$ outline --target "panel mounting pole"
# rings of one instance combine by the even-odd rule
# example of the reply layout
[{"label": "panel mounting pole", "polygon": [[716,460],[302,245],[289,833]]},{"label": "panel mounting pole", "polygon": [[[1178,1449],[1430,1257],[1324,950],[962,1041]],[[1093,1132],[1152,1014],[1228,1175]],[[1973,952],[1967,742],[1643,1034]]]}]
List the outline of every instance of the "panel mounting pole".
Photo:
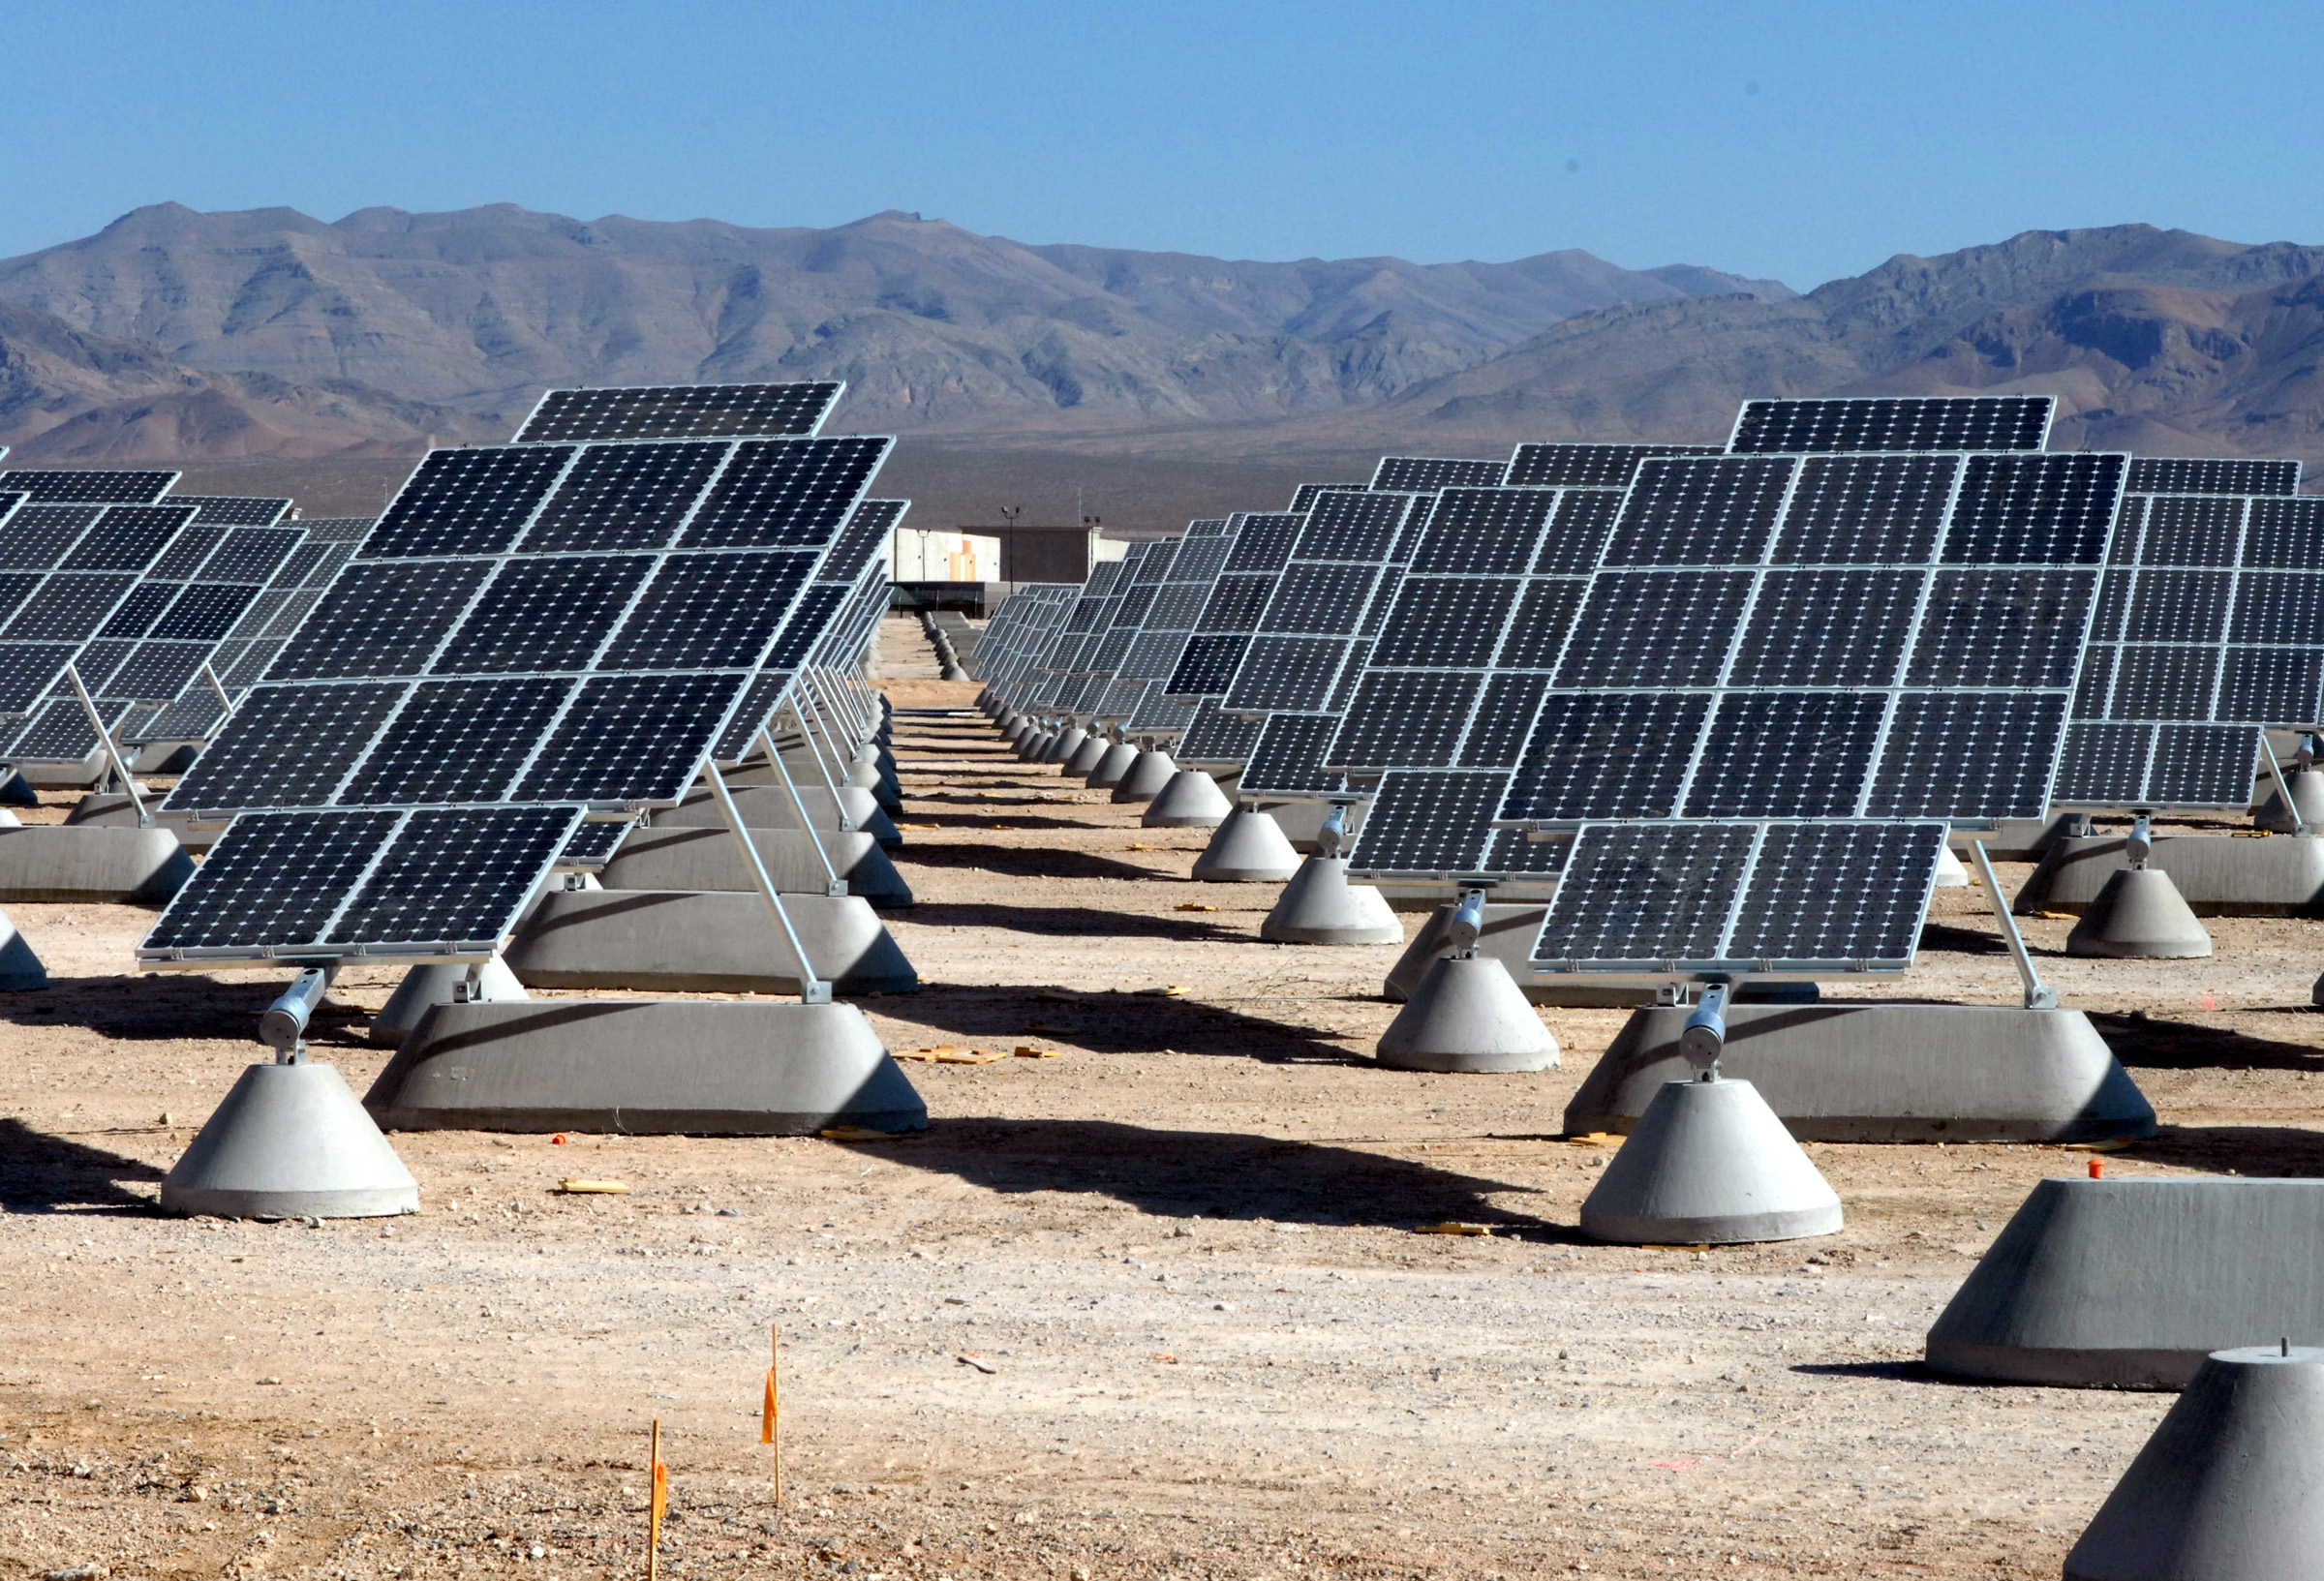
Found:
[{"label": "panel mounting pole", "polygon": [[74,664],[68,664],[65,671],[87,719],[97,735],[136,811],[140,827],[149,826],[151,819],[140,793],[134,780],[110,731],[106,726]]},{"label": "panel mounting pole", "polygon": [[[815,764],[818,773],[838,808],[841,832],[852,831],[853,824],[847,813],[837,782],[817,744],[817,725],[810,721],[807,711],[814,706],[803,689],[797,691],[788,699],[794,718],[798,721],[803,742]],[[822,716],[817,710],[816,720]]]},{"label": "panel mounting pole", "polygon": [[2306,837],[2311,836],[2311,830],[2302,816],[2295,803],[2281,763],[2263,730],[2259,738],[2261,751],[2265,758],[2286,815],[2292,820],[2294,837]]},{"label": "panel mounting pole", "polygon": [[2059,1002],[2056,990],[2042,981],[2008,904],[2002,894],[1983,840],[1972,840],[1971,847],[1983,884],[2023,985],[2024,1007],[2028,1009],[2057,1009]]},{"label": "panel mounting pole", "polygon": [[831,983],[818,979],[781,902],[779,893],[746,827],[715,759],[705,763],[705,771],[729,829],[744,853],[760,893],[791,955],[802,988],[803,1003],[829,1003],[833,999]]},{"label": "panel mounting pole", "polygon": [[234,706],[230,695],[215,672],[210,662],[205,659],[200,668],[200,673],[212,690],[229,719],[234,715]]},{"label": "panel mounting pole", "polygon": [[758,738],[780,779],[826,873],[828,897],[844,897],[847,893],[846,883],[838,873],[817,832],[813,829],[811,817],[774,743],[770,732],[762,728]]}]

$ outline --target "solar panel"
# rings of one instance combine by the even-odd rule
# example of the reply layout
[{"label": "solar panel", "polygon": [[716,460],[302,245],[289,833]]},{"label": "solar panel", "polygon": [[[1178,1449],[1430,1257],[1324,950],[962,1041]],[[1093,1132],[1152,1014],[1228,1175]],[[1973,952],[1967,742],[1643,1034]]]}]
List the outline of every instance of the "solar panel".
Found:
[{"label": "solar panel", "polygon": [[2041,451],[2056,404],[2053,396],[2000,397],[1854,398],[1749,401],[1742,407],[1728,448],[1731,452],[1940,451]]},{"label": "solar panel", "polygon": [[279,524],[289,515],[294,502],[288,498],[249,497],[224,497],[170,494],[166,498],[169,503],[194,504],[197,508],[195,523],[206,525],[271,527]]},{"label": "solar panel", "polygon": [[112,504],[151,503],[160,501],[181,474],[173,471],[138,471],[13,470],[0,472],[0,492],[21,492],[32,503]]},{"label": "solar panel", "polygon": [[514,443],[557,443],[586,441],[812,437],[843,391],[844,384],[834,380],[780,383],[551,390],[545,393],[517,433]]},{"label": "solar panel", "polygon": [[1508,467],[1504,482],[1511,487],[1593,488],[1624,488],[1630,483],[1639,461],[1652,456],[1720,454],[1719,446],[1662,444],[1557,442],[1518,444]]},{"label": "solar panel", "polygon": [[2324,725],[2324,563],[2306,551],[2324,542],[2324,501],[2289,498],[2299,473],[2297,462],[2139,461],[2130,472],[2150,483],[2217,488],[2233,483],[2256,485],[2252,492],[2132,493],[2125,501],[2090,634],[2054,796],[2058,806],[2087,809],[2239,810],[2249,804],[2261,730],[2268,727],[2313,729]]},{"label": "solar panel", "polygon": [[1323,492],[1363,492],[1369,485],[1359,482],[1332,483],[1301,483],[1296,488],[1290,509],[1293,514],[1303,515],[1311,509],[1316,497]]},{"label": "solar panel", "polygon": [[[106,714],[116,719],[135,702],[165,700],[146,695],[168,669],[168,655],[136,639],[201,638],[204,610],[185,597],[195,590],[166,585],[139,589],[146,572],[168,556],[196,512],[184,504],[47,505],[18,504],[0,526],[0,561],[17,574],[0,579],[0,714],[41,714],[33,725],[0,726],[0,760],[28,763],[56,756],[70,717],[42,704],[78,699],[63,677],[72,665]],[[84,718],[85,746],[63,756],[77,762],[98,745]],[[107,688],[116,676],[139,688],[136,695],[118,696]]]},{"label": "solar panel", "polygon": [[[463,950],[497,935],[499,900],[548,869],[584,813],[676,804],[702,767],[848,521],[890,441],[851,438],[722,441],[714,467],[662,470],[642,496],[661,523],[656,547],[602,552],[571,532],[593,507],[563,493],[635,472],[629,441],[434,452],[281,652],[266,676],[165,803],[165,810],[205,818],[239,816],[139,953],[146,961],[189,959],[173,918],[181,904],[227,940],[204,949],[419,952],[422,941]],[[313,831],[358,827],[343,818],[283,823],[250,813],[391,813],[404,821],[321,934],[290,935],[277,920],[222,896],[211,869],[269,830]],[[424,885],[462,846],[507,855],[473,904],[448,881],[437,906]],[[626,540],[629,529],[608,518],[603,535]]]},{"label": "solar panel", "polygon": [[1447,488],[1493,487],[1503,483],[1508,463],[1488,460],[1387,456],[1378,463],[1370,486],[1372,490],[1412,493],[1434,493]]},{"label": "solar panel", "polygon": [[1229,712],[1314,711],[1326,706],[1374,600],[1389,592],[1383,579],[1409,555],[1416,495],[1373,491],[1365,494],[1326,493],[1305,520],[1281,569],[1273,575],[1268,600],[1222,699]]},{"label": "solar panel", "polygon": [[[1505,824],[1575,833],[1535,960],[1544,971],[1894,971],[1907,961],[1946,826],[2043,813],[2128,461],[2114,454],[1775,454],[1643,462],[1558,658],[1499,815]],[[1896,413],[1881,439],[1972,431],[1992,413]],[[1909,553],[1873,570],[1855,558],[1858,523]],[[1642,629],[1691,653],[1674,656],[1639,640]]]},{"label": "solar panel", "polygon": [[2162,458],[2139,457],[2132,459],[2126,489],[2132,495],[2177,495],[2292,496],[2298,493],[2302,464],[2296,460],[2223,458]]},{"label": "solar panel", "polygon": [[1238,769],[1247,764],[1260,733],[1261,721],[1225,713],[1214,697],[1198,700],[1194,716],[1181,739],[1175,759],[1183,767],[1218,770]]}]

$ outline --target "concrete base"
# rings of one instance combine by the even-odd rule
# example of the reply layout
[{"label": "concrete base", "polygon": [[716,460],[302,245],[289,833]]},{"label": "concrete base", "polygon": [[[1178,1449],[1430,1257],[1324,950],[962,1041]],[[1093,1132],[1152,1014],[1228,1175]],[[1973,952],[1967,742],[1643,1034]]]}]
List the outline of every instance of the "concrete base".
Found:
[{"label": "concrete base", "polygon": [[[648,992],[742,992],[793,995],[803,990],[762,899],[755,893],[601,891],[550,891],[526,914],[503,958],[518,981],[532,988],[605,988]],[[784,908],[815,970],[841,995],[912,992],[920,986],[915,970],[865,899],[786,895]]]},{"label": "concrete base", "polygon": [[1784,1240],[1837,1232],[1844,1226],[1840,1201],[1750,1082],[1739,1079],[1666,1081],[1581,1206],[1580,1229],[1593,1239],[1627,1244],[1731,1243]]},{"label": "concrete base", "polygon": [[[371,1019],[365,1039],[374,1045],[390,1046],[400,1043],[432,1005],[454,1003],[468,985],[469,967],[459,964],[420,964],[410,968],[382,1010]],[[481,964],[476,985],[479,998],[486,1002],[525,1002],[530,999],[522,985],[502,959],[496,958]]]},{"label": "concrete base", "polygon": [[182,775],[190,770],[200,749],[200,743],[174,741],[149,742],[131,756],[129,766],[132,775]]},{"label": "concrete base", "polygon": [[400,1215],[418,1211],[418,1187],[333,1065],[304,1062],[250,1065],[161,1185],[160,1205],[176,1213],[270,1219],[309,1216],[328,1218]]},{"label": "concrete base", "polygon": [[1971,884],[1967,869],[1947,844],[1941,847],[1933,888],[1967,888]]},{"label": "concrete base", "polygon": [[[2193,915],[2250,916],[2324,915],[2324,831],[2313,838],[2216,836],[2166,836],[2154,838],[2147,867],[2166,871]],[[2120,836],[2064,837],[2054,842],[2011,904],[2020,913],[2046,910],[2079,913],[2089,909],[2115,871],[2126,863],[2125,841]]]},{"label": "concrete base", "polygon": [[1200,882],[1283,882],[1293,877],[1300,867],[1300,860],[1276,820],[1246,808],[1235,808],[1220,822],[1210,841],[1192,866],[1191,877]]},{"label": "concrete base", "polygon": [[2067,937],[2064,950],[2071,956],[2126,958],[2188,958],[2208,957],[2213,953],[2213,942],[2162,868],[2120,868],[2113,873]]},{"label": "concrete base", "polygon": [[[1728,1008],[1722,1072],[1753,1081],[1794,1137],[1804,1140],[1857,1141],[1995,1140],[2092,1140],[2153,1135],[2155,1112],[2080,1011],[1826,1000],[1807,1006],[1735,1004]],[[1568,1134],[1629,1131],[1664,1085],[1690,1074],[1677,1045],[1689,1009],[1656,1007],[1636,1011],[1569,1104],[1563,1122]]]},{"label": "concrete base", "polygon": [[2041,1180],[2002,1231],[1929,1330],[1925,1358],[1932,1371],[1978,1379],[2053,1385],[2176,1389],[2186,1385],[2211,1352],[2256,1344],[2324,1345],[2324,1262],[2309,1252],[2324,1240],[2324,1179],[2156,1178],[2092,1179],[2077,1177]]},{"label": "concrete base", "polygon": [[[2284,781],[2292,793],[2293,806],[2311,830],[2324,836],[2324,769],[2287,769]],[[2285,811],[2280,794],[2271,789],[2253,815],[2254,826],[2270,833],[2289,834],[2295,830],[2295,820]]]},{"label": "concrete base", "polygon": [[840,1004],[592,1001],[435,1006],[406,1041],[365,1097],[365,1106],[384,1127],[407,1130],[596,1131],[627,1134],[802,1135],[840,1125],[892,1131],[926,1128],[926,1106],[855,1006]]},{"label": "concrete base", "polygon": [[2038,862],[2057,839],[2064,837],[2076,820],[2076,814],[2057,813],[2038,819],[2001,819],[1991,836],[1980,839],[1992,860]]},{"label": "concrete base", "polygon": [[1114,745],[1101,737],[1086,734],[1082,741],[1061,762],[1061,769],[1064,775],[1086,779],[1104,761]]},{"label": "concrete base", "polygon": [[157,905],[167,901],[194,872],[193,863],[174,835],[167,829],[35,826],[0,832],[0,902],[120,902]]},{"label": "concrete base", "polygon": [[[842,814],[852,825],[852,833],[870,834],[884,849],[893,850],[902,845],[902,836],[872,792],[860,787],[841,785],[836,793],[822,785],[798,784],[798,790],[817,832],[839,832]],[[736,771],[725,776],[746,827],[786,829],[802,827],[789,792],[777,783],[771,768]],[[678,807],[654,813],[652,827],[725,827],[715,794],[705,787],[690,791]]]},{"label": "concrete base", "polygon": [[18,772],[12,771],[0,776],[0,806],[37,806],[39,803],[38,790]]},{"label": "concrete base", "polygon": [[[92,792],[85,794],[67,815],[63,828],[85,828],[137,829],[141,827],[135,803],[120,792]],[[225,832],[224,826],[206,826],[196,830],[183,822],[164,822],[156,826],[167,829],[190,854],[205,855]],[[147,806],[154,807],[162,798],[159,792],[147,793]]]},{"label": "concrete base", "polygon": [[1139,755],[1139,749],[1126,743],[1115,743],[1109,746],[1090,771],[1086,778],[1086,785],[1092,789],[1114,790],[1118,788]]},{"label": "concrete base", "polygon": [[[1540,996],[1543,990],[1526,983],[1532,948],[1540,933],[1545,910],[1544,904],[1501,904],[1488,902],[1483,909],[1483,930],[1475,944],[1477,957],[1497,960],[1508,976],[1532,1004],[1553,1002]],[[1456,906],[1441,903],[1408,945],[1384,981],[1383,996],[1395,1003],[1408,1001],[1434,962],[1451,958],[1455,947],[1448,929]],[[1648,989],[1645,1002],[1651,1002],[1652,992]]]},{"label": "concrete base", "polygon": [[1310,857],[1304,860],[1261,926],[1261,938],[1269,942],[1340,946],[1401,943],[1404,931],[1394,914],[1373,889],[1348,882],[1346,858]]},{"label": "concrete base", "polygon": [[2064,1581],[2174,1581],[2231,1576],[2240,1581],[2286,1581],[2316,1576],[2324,1565],[2324,1350],[2270,1346],[2221,1351],[2208,1357],[2106,1500],[2064,1561]]},{"label": "concrete base", "polygon": [[[627,836],[598,876],[606,890],[755,891],[756,882],[730,832],[720,826],[643,829]],[[848,892],[882,909],[911,906],[912,893],[872,835],[824,833],[820,837],[825,854],[847,883]],[[804,830],[775,828],[750,830],[751,839],[780,894],[823,895],[828,887],[825,869]]]},{"label": "concrete base", "polygon": [[1069,726],[1055,735],[1040,756],[1041,762],[1062,764],[1083,748],[1088,739],[1086,733],[1078,726]]},{"label": "concrete base", "polygon": [[1235,809],[1210,775],[1200,770],[1177,770],[1168,783],[1149,801],[1140,822],[1144,828],[1218,828]]},{"label": "concrete base", "polygon": [[1033,729],[1020,737],[1012,749],[1023,762],[1039,762],[1044,760],[1054,738],[1049,732]]},{"label": "concrete base", "polygon": [[1119,804],[1149,803],[1174,781],[1178,772],[1176,762],[1166,750],[1140,750],[1114,789],[1113,802]]},{"label": "concrete base", "polygon": [[35,952],[4,913],[0,913],[0,992],[33,991],[48,988],[49,980],[43,964]]},{"label": "concrete base", "polygon": [[[1318,800],[1271,805],[1262,810],[1279,825],[1295,849],[1303,856],[1313,854],[1320,830],[1331,810],[1331,805]],[[1349,850],[1369,805],[1367,801],[1349,806],[1343,824],[1342,852]]]},{"label": "concrete base", "polygon": [[1395,1069],[1466,1073],[1537,1072],[1559,1064],[1559,1048],[1500,961],[1486,955],[1468,958],[1438,959],[1428,966],[1414,994],[1385,1031],[1375,1049],[1379,1064]]}]

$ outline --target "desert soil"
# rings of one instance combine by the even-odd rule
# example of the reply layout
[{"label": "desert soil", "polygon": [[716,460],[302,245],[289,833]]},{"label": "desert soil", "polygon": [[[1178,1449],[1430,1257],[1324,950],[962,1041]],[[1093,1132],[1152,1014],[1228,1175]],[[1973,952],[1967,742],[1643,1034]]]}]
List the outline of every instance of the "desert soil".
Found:
[{"label": "desert soil", "polygon": [[[1850,1215],[1844,1233],[1782,1246],[1636,1250],[1583,1242],[1577,1209],[1615,1142],[1559,1136],[1563,1104],[1621,1023],[1620,1012],[1544,1010],[1566,1059],[1541,1076],[1445,1078],[1379,1070],[1367,1053],[1394,1009],[1377,995],[1395,948],[1273,947],[1256,941],[1274,888],[1190,883],[1201,832],[1141,830],[1136,811],[1005,754],[961,686],[935,683],[913,625],[885,632],[915,908],[888,915],[925,988],[862,1004],[892,1050],[1042,1049],[1058,1057],[907,1065],[934,1123],[897,1141],[414,1134],[392,1139],[423,1187],[418,1216],[311,1227],[171,1219],[154,1208],[158,1181],[257,1049],[251,1029],[284,974],[138,978],[127,967],[148,914],[108,905],[12,905],[55,986],[0,1003],[0,1573],[51,1576],[642,1574],[647,1424],[661,1418],[673,1481],[664,1572],[912,1578],[1864,1574],[2047,1576],[2170,1402],[2167,1395],[1959,1385],[1918,1368],[1924,1329],[2035,1179],[2085,1171],[2089,1153],[2048,1147],[1811,1145]],[[2218,920],[2209,961],[2108,964],[2060,957],[2064,920],[2028,924],[2068,1003],[2091,1011],[2166,1121],[2159,1140],[2106,1160],[2110,1172],[2315,1173],[2324,1164],[2324,1025],[2308,1005],[2324,933],[2313,922]],[[1941,891],[1910,993],[2005,1003],[2018,988],[1977,892]],[[316,1043],[360,1091],[385,1060],[361,1035],[393,981],[378,970],[345,977]],[[771,1325],[783,1341],[783,1504],[757,1426]],[[566,1176],[622,1179],[629,1196],[560,1195]],[[1492,1226],[1489,1238],[1415,1232],[1443,1220]]]}]

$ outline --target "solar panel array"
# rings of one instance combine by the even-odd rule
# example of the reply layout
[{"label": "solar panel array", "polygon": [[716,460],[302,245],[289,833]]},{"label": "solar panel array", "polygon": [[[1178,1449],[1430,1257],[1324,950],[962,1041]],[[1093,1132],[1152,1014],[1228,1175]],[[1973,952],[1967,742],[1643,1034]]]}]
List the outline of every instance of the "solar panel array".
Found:
[{"label": "solar panel array", "polygon": [[1561,442],[1519,444],[1507,468],[1506,485],[1513,487],[1545,487],[1620,488],[1628,486],[1639,462],[1652,456],[1722,454],[1719,446],[1670,444]]},{"label": "solar panel array", "polygon": [[[568,407],[546,399],[525,431],[644,433],[648,438],[440,449],[426,458],[225,729],[169,795],[164,809],[206,819],[240,814],[138,950],[148,963],[293,955],[482,955],[494,950],[587,812],[619,816],[682,799],[779,645],[893,441],[883,438],[688,440],[688,407],[672,392],[622,391],[618,400]],[[736,396],[698,410],[701,425],[723,432],[746,402]],[[314,887],[296,907],[267,888],[281,871]],[[757,408],[797,423],[795,407],[770,399]]]},{"label": "solar panel array", "polygon": [[167,497],[169,503],[194,504],[198,508],[194,521],[198,525],[270,527],[280,524],[290,513],[294,502],[288,498],[201,496],[174,493]]},{"label": "solar panel array", "polygon": [[1005,597],[995,611],[977,649],[971,667],[1005,706],[1022,709],[1030,705],[1029,684],[1036,660],[1045,654],[1057,626],[1078,596],[1080,585],[1059,583],[1022,586]]},{"label": "solar panel array", "polygon": [[21,494],[34,504],[89,504],[150,503],[160,501],[180,475],[174,471],[155,471],[12,470],[0,472],[0,494]]},{"label": "solar panel array", "polygon": [[2041,451],[2046,440],[2055,403],[2049,395],[2005,397],[1856,398],[1749,401],[1742,407],[1728,447],[1730,452],[1825,452]]},{"label": "solar panel array", "polygon": [[1369,485],[1359,482],[1332,483],[1323,482],[1298,484],[1289,509],[1294,514],[1305,514],[1312,506],[1316,496],[1326,492],[1364,492]]},{"label": "solar panel array", "polygon": [[[170,511],[185,519],[92,638],[81,646],[70,661],[115,744],[144,736],[148,722],[193,686],[209,687],[199,674],[291,556],[305,533],[300,526],[231,526],[200,523],[192,501],[174,500],[156,506],[114,507],[106,514],[112,521],[129,511]],[[83,705],[67,679],[53,684],[27,722],[0,741],[0,758],[15,763],[80,763],[99,749],[100,743]]]},{"label": "solar panel array", "polygon": [[1377,465],[1369,487],[1374,490],[1412,493],[1434,493],[1449,487],[1494,487],[1504,483],[1508,463],[1489,460],[1384,456]]},{"label": "solar panel array", "polygon": [[[1499,812],[1511,824],[1574,833],[1534,959],[1549,971],[1802,971],[1902,969],[1948,825],[2042,814],[2128,460],[2110,454],[1767,452],[1642,462],[1581,600],[1554,635],[1560,654]],[[1898,444],[1973,425],[1922,410],[1892,432]]]},{"label": "solar panel array", "polygon": [[764,384],[727,384],[554,390],[545,392],[515,436],[514,443],[552,443],[589,441],[815,436],[844,388],[836,380]]},{"label": "solar panel array", "polygon": [[1130,632],[1120,626],[1124,607],[1150,595],[1150,586],[1134,599],[1139,577],[1153,547],[1150,542],[1131,543],[1110,577],[1089,579],[1103,590],[1079,607],[1048,663],[1049,683],[1041,700],[1046,710],[1065,715],[1086,715],[1088,703],[1104,689],[1105,678],[1101,673],[1126,650]]},{"label": "solar panel array", "polygon": [[[209,660],[213,673],[236,706],[262,675],[374,527],[377,518],[317,518],[289,523],[302,536],[216,648]],[[160,707],[133,710],[120,728],[121,739],[128,744],[207,741],[225,721],[227,711],[206,679],[190,680],[174,701]]]},{"label": "solar panel array", "polygon": [[[1562,849],[1491,825],[1560,653],[1554,639],[1578,604],[1624,497],[1618,487],[1452,489],[1439,496],[1341,722],[1322,757],[1331,768],[1379,780],[1352,859],[1354,870],[1379,878],[1439,878],[1493,882],[1554,871]],[[1648,453],[1642,445],[1625,462],[1607,446],[1591,446],[1600,453],[1568,473],[1622,478]]]},{"label": "solar panel array", "polygon": [[2324,727],[2324,500],[2297,499],[2298,461],[2139,459],[2135,461],[2094,622],[2054,797],[2059,806],[2083,808],[2241,809],[2250,802],[2260,731],[2265,727]]}]

